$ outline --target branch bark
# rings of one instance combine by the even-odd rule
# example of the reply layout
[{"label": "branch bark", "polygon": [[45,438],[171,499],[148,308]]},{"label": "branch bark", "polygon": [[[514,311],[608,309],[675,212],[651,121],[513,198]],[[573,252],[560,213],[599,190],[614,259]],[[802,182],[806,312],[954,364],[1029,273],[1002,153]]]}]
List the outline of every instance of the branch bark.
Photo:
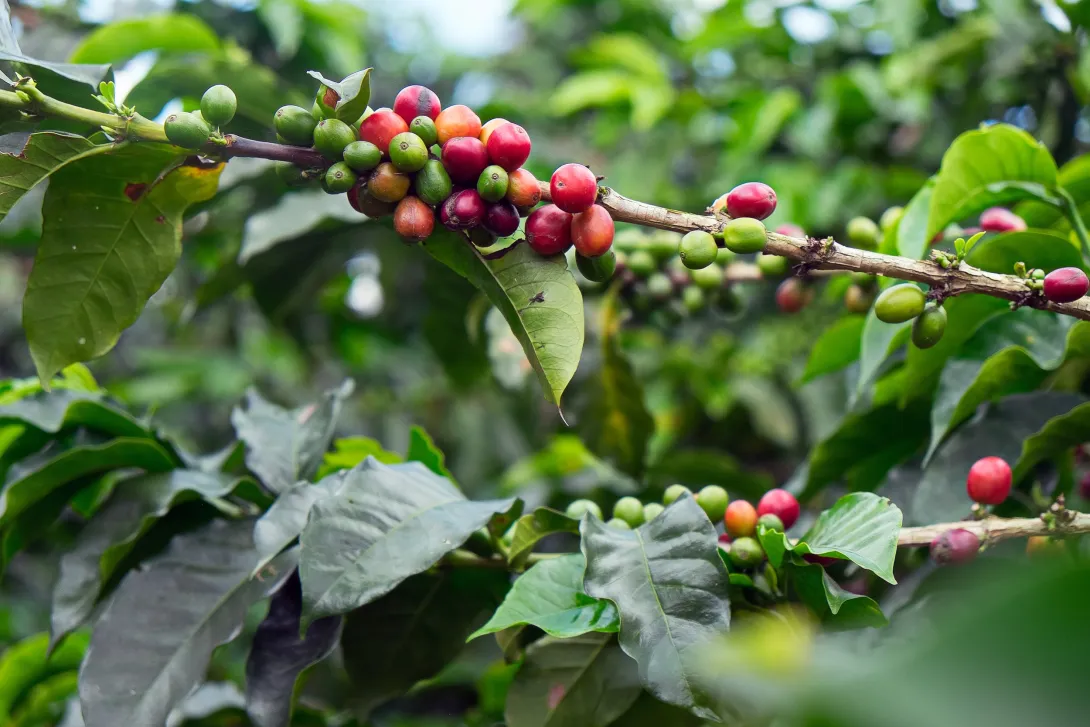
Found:
[{"label": "branch bark", "polygon": [[987,540],[994,541],[1017,538],[1063,534],[1080,534],[1090,532],[1090,514],[1072,513],[1073,517],[1071,521],[1051,528],[1041,518],[1003,518],[989,517],[984,519],[906,528],[901,530],[898,540],[899,547],[912,547],[928,545],[942,533],[961,528],[971,531],[983,541]]}]

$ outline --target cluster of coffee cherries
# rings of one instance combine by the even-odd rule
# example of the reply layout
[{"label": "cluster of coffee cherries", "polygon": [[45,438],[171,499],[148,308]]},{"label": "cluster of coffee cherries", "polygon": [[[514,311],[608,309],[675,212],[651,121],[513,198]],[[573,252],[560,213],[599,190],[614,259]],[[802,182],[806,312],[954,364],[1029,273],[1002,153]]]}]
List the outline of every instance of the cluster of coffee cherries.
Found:
[{"label": "cluster of coffee cherries", "polygon": [[[719,547],[724,551],[733,567],[740,570],[755,568],[763,562],[765,554],[756,536],[759,527],[782,532],[794,525],[800,514],[800,506],[796,498],[787,491],[778,488],[770,490],[761,497],[756,507],[744,500],[731,500],[726,490],[718,485],[709,485],[699,490],[695,495],[684,485],[677,484],[666,488],[662,502],[643,503],[637,498],[628,496],[618,499],[612,508],[612,517],[606,522],[607,526],[625,530],[636,528],[654,519],[668,506],[684,495],[692,495],[711,521],[722,529],[719,539]],[[572,502],[566,510],[567,516],[578,519],[587,514],[603,520],[602,510],[594,500],[580,499]]]}]

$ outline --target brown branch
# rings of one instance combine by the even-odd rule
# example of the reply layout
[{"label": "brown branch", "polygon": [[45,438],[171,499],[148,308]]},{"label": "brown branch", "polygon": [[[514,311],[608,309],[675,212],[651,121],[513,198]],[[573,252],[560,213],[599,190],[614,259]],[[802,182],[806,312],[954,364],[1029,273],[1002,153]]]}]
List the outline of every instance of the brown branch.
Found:
[{"label": "brown branch", "polygon": [[1074,517],[1067,523],[1058,523],[1052,527],[1040,518],[1004,518],[990,517],[979,520],[973,520],[916,527],[903,528],[898,538],[898,546],[903,547],[926,546],[944,532],[961,528],[971,531],[983,541],[987,540],[994,541],[1035,536],[1090,533],[1090,514],[1078,513],[1070,513]]},{"label": "brown branch", "polygon": [[330,166],[330,161],[326,159],[314,148],[293,146],[255,140],[227,133],[224,137],[225,144],[217,144],[211,141],[203,150],[210,155],[217,156],[262,158],[277,161],[289,162],[304,168],[324,168]]}]

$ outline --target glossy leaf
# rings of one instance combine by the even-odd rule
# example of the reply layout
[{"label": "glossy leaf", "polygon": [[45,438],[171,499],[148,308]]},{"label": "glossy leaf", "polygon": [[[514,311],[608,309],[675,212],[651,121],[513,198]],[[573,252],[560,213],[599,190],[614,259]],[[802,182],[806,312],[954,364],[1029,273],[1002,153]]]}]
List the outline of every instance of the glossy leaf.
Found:
[{"label": "glossy leaf", "polygon": [[475,531],[487,524],[495,514],[506,512],[514,503],[514,499],[476,502],[468,500],[448,479],[439,477],[418,462],[386,466],[371,458],[347,473],[341,490],[315,503],[300,539],[302,550],[300,573],[304,600],[303,625],[319,617],[345,613],[381,597],[406,578],[426,570],[447,553],[461,545]]},{"label": "glossy leaf", "polygon": [[889,250],[890,254],[899,254],[914,259],[920,259],[924,257],[929,249],[933,234],[928,236],[928,220],[935,181],[933,177],[916,193],[906,206],[904,214],[897,228],[896,237],[897,250]]},{"label": "glossy leaf", "polygon": [[516,580],[503,603],[486,625],[470,636],[471,639],[519,625],[533,625],[553,637],[569,638],[591,632],[617,632],[619,625],[616,609],[611,602],[587,596],[583,591],[584,557],[576,553],[548,559],[537,563]]},{"label": "glossy leaf", "polygon": [[291,573],[295,562],[295,553],[282,555],[255,578],[250,577],[257,558],[252,541],[252,521],[216,521],[204,529],[175,538],[167,551],[125,578],[95,626],[80,678],[80,700],[86,727],[115,727],[122,724],[141,725],[163,724],[172,708],[203,679],[213,649],[235,636],[249,607],[278,588]]},{"label": "glossy leaf", "polygon": [[247,392],[245,408],[235,408],[231,420],[239,439],[247,444],[246,464],[272,492],[282,492],[300,480],[308,480],[316,474],[332,439],[341,407],[354,388],[352,380],[346,380],[340,387],[327,391],[319,402],[289,411],[267,401],[254,391]]},{"label": "glossy leaf", "polygon": [[1013,467],[1015,480],[1022,478],[1035,464],[1069,451],[1074,447],[1086,441],[1090,434],[1090,404],[1082,403],[1067,412],[1051,418],[1037,431],[1025,439],[1021,453]]},{"label": "glossy leaf", "polygon": [[0,145],[0,219],[4,218],[18,200],[38,183],[65,165],[87,156],[107,151],[108,146],[97,146],[83,136],[59,132],[43,132],[10,138],[18,143]]},{"label": "glossy leaf", "polygon": [[857,399],[868,387],[888,357],[908,339],[911,323],[887,324],[878,320],[872,308],[866,317],[861,339],[859,359],[860,364],[858,381],[853,399]]},{"label": "glossy leaf", "polygon": [[1006,205],[1024,199],[1050,198],[1057,183],[1057,167],[1047,148],[1024,131],[1005,123],[969,131],[960,135],[945,152],[931,199],[927,236],[928,240],[947,225],[996,205]]},{"label": "glossy leaf", "polygon": [[[179,256],[182,215],[191,204],[210,198],[215,192],[222,164],[207,169],[184,165],[162,176],[163,172],[182,160],[175,148],[162,145],[138,145],[91,156],[70,164],[52,175],[43,206],[43,232],[23,302],[23,323],[34,362],[44,387],[55,373],[70,363],[90,360],[112,349],[123,330],[133,323],[173,269]],[[96,179],[93,191],[85,184],[88,178]]]},{"label": "glossy leaf", "polygon": [[636,665],[617,645],[613,637],[606,634],[587,634],[573,638],[565,639],[544,638],[527,649],[527,656],[509,689],[505,715],[508,727],[562,727],[566,725],[578,725],[588,727],[606,727],[629,709],[641,692]]},{"label": "glossy leaf", "polygon": [[97,513],[80,532],[70,550],[60,558],[58,579],[54,585],[51,615],[51,642],[55,644],[86,621],[103,595],[103,589],[120,563],[152,525],[175,505],[188,499],[221,497],[231,493],[237,482],[237,478],[226,474],[213,474],[181,469],[157,474],[150,474],[124,480],[116,488],[104,508]]},{"label": "glossy leaf", "polygon": [[516,522],[509,551],[509,561],[516,566],[523,564],[537,543],[543,538],[556,533],[568,533],[575,534],[579,532],[579,521],[556,510],[542,507],[529,514],[523,516]]},{"label": "glossy leaf", "polygon": [[684,495],[656,518],[635,530],[621,531],[587,516],[581,523],[582,547],[587,563],[584,585],[589,596],[612,600],[621,615],[620,643],[623,650],[638,662],[641,681],[648,690],[661,700],[690,710],[710,720],[714,716],[706,696],[692,687],[696,666],[693,659],[693,650],[730,626],[727,571],[719,555],[716,530],[692,497]]},{"label": "glossy leaf", "polygon": [[869,597],[855,594],[843,589],[832,579],[821,565],[802,562],[793,562],[785,567],[787,575],[791,578],[800,597],[823,621],[827,628],[840,629],[853,629],[885,626],[888,622],[877,603]]},{"label": "glossy leaf", "polygon": [[466,637],[483,622],[502,600],[508,584],[506,573],[494,570],[470,569],[452,569],[410,577],[384,596],[348,614],[341,639],[345,667],[353,684],[354,707],[364,716],[380,704],[404,693],[420,680],[434,676],[464,648]]},{"label": "glossy leaf", "polygon": [[304,637],[300,636],[300,620],[302,605],[301,588],[297,570],[291,575],[272,598],[265,618],[257,629],[246,665],[246,702],[248,715],[257,727],[287,727],[290,721],[296,682],[304,669],[327,656],[338,643],[343,619],[339,616],[320,619],[311,624]]},{"label": "glossy leaf", "polygon": [[424,245],[430,254],[481,289],[507,321],[537,374],[548,399],[557,406],[578,365],[583,345],[584,326],[582,297],[563,256],[541,258],[526,244],[516,244],[497,259],[486,260],[466,240],[445,231],[437,231]]},{"label": "glossy leaf", "polygon": [[867,318],[859,315],[850,315],[840,319],[824,330],[812,347],[805,369],[799,383],[805,383],[819,377],[842,369],[859,359],[862,349],[862,337]]},{"label": "glossy leaf", "polygon": [[1082,268],[1084,264],[1079,249],[1066,235],[1045,230],[1025,230],[998,234],[981,240],[970,252],[965,261],[971,265],[995,273],[1012,274],[1015,262],[1024,262],[1027,268],[1040,268],[1047,272],[1062,267],[1073,267]]},{"label": "glossy leaf", "polygon": [[97,90],[99,83],[107,78],[110,73],[110,66],[106,64],[85,64],[53,62],[30,57],[18,52],[13,52],[9,49],[2,49],[0,53],[0,60],[8,61],[25,64],[34,68],[44,69],[65,79],[89,86],[93,89]]},{"label": "glossy leaf", "polygon": [[454,477],[446,467],[444,454],[436,445],[428,433],[421,427],[413,425],[410,429],[410,438],[409,447],[405,457],[406,460],[420,462],[426,466],[435,473],[454,481]]},{"label": "glossy leaf", "polygon": [[886,498],[868,492],[857,492],[842,497],[830,508],[822,512],[815,523],[801,538],[794,551],[801,554],[808,553],[844,558],[874,573],[890,583],[897,583],[892,572],[902,520],[902,512]]},{"label": "glossy leaf", "polygon": [[138,18],[125,18],[99,27],[84,37],[71,53],[69,59],[72,63],[115,63],[126,60],[145,51],[155,51],[164,55],[174,53],[195,53],[218,50],[220,44],[215,32],[199,18],[190,14],[168,13]]},{"label": "glossy leaf", "polygon": [[260,517],[255,525],[254,534],[255,547],[263,562],[274,557],[288,546],[302,533],[311,509],[316,502],[340,490],[344,485],[345,477],[343,472],[336,472],[325,477],[317,483],[299,482],[281,493],[265,513]]}]

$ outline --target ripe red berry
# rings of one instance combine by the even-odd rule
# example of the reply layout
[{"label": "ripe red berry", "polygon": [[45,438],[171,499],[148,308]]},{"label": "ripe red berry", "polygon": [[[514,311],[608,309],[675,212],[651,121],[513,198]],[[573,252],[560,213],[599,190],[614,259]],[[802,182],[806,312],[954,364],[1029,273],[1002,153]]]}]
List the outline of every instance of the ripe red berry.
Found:
[{"label": "ripe red berry", "polygon": [[360,123],[359,134],[360,140],[372,143],[386,155],[392,140],[398,134],[408,131],[408,122],[389,108],[379,108]]},{"label": "ripe red berry", "polygon": [[759,182],[748,182],[737,186],[728,193],[726,203],[727,214],[733,218],[747,217],[761,220],[765,219],[773,213],[776,208],[777,200],[774,190],[769,186]]},{"label": "ripe red berry", "polygon": [[1001,458],[992,456],[980,459],[972,465],[967,478],[967,491],[970,498],[975,502],[988,505],[998,505],[1006,499],[1010,492],[1012,483],[1012,472],[1010,466]]},{"label": "ripe red berry", "polygon": [[974,559],[980,548],[980,540],[976,534],[964,528],[959,528],[943,532],[932,541],[930,547],[930,555],[937,564],[948,564],[965,562]]},{"label": "ripe red berry", "polygon": [[800,278],[791,277],[782,281],[777,288],[775,297],[778,308],[783,312],[790,314],[797,313],[807,306],[811,299],[811,292],[804,282]]},{"label": "ripe red berry", "polygon": [[765,493],[759,501],[757,509],[758,515],[772,514],[777,516],[782,522],[785,529],[791,528],[798,519],[800,512],[800,506],[795,496],[783,489],[775,488]]},{"label": "ripe red berry", "polygon": [[480,119],[475,112],[463,105],[454,105],[445,109],[434,119],[437,131],[438,144],[443,145],[449,140],[458,137],[478,137],[481,132],[482,126]]},{"label": "ripe red berry", "polygon": [[756,509],[746,500],[734,500],[728,506],[724,515],[724,522],[727,532],[734,538],[750,536],[755,533],[758,516]]},{"label": "ripe red berry", "polygon": [[511,202],[501,201],[487,206],[483,225],[491,232],[499,237],[505,237],[514,234],[518,228],[520,217],[517,209]]},{"label": "ripe red berry", "polygon": [[550,190],[552,202],[562,210],[572,213],[579,213],[585,211],[593,205],[597,196],[597,180],[591,169],[579,164],[569,163],[560,167],[553,173],[550,183]]},{"label": "ripe red berry", "polygon": [[426,116],[433,120],[437,118],[442,108],[438,96],[428,88],[418,85],[412,85],[401,90],[396,96],[392,110],[407,123],[411,123],[413,119],[419,116]]},{"label": "ripe red berry", "polygon": [[982,230],[993,232],[1003,232],[1025,230],[1028,226],[1023,219],[1006,208],[998,207],[986,209],[980,216],[979,225]]},{"label": "ripe red berry", "polygon": [[446,227],[456,230],[465,230],[480,224],[484,218],[486,207],[484,202],[475,189],[465,189],[452,194],[440,207],[440,222]]},{"label": "ripe red berry", "polygon": [[574,246],[579,253],[585,257],[591,258],[601,256],[610,250],[613,241],[615,230],[614,221],[605,208],[599,205],[592,205],[589,209],[574,216],[572,223],[572,238]]},{"label": "ripe red berry", "polygon": [[539,254],[543,256],[549,256],[565,252],[571,245],[571,229],[572,215],[553,204],[548,204],[534,211],[527,220],[525,226],[526,239],[532,248]]},{"label": "ripe red berry", "polygon": [[518,169],[509,173],[508,188],[506,198],[518,207],[531,207],[537,204],[541,198],[541,190],[537,179],[527,169]]},{"label": "ripe red berry", "polygon": [[728,533],[723,533],[718,536],[718,544],[721,546],[728,546],[733,541],[733,537]]},{"label": "ripe red berry", "polygon": [[788,223],[779,226],[775,230],[776,233],[787,236],[797,238],[805,238],[806,236],[805,232],[799,225]]},{"label": "ripe red berry", "polygon": [[1090,280],[1081,269],[1074,267],[1066,267],[1052,271],[1045,276],[1043,283],[1043,291],[1046,298],[1052,302],[1061,303],[1073,302],[1083,297],[1090,288]]},{"label": "ripe red berry", "polygon": [[1086,473],[1081,479],[1079,485],[1079,493],[1083,499],[1090,500],[1090,473]]},{"label": "ripe red berry", "polygon": [[477,137],[455,137],[442,146],[442,162],[451,178],[456,182],[475,185],[481,173],[488,165],[489,161],[487,152],[483,143]]},{"label": "ripe red berry", "polygon": [[394,213],[394,227],[396,232],[408,242],[419,242],[428,238],[433,233],[435,218],[433,210],[417,197],[407,196],[398,203]]},{"label": "ripe red berry", "polygon": [[498,126],[488,135],[487,146],[488,153],[493,163],[500,166],[509,172],[516,170],[524,164],[530,155],[532,143],[529,136],[522,126],[509,122]]}]

